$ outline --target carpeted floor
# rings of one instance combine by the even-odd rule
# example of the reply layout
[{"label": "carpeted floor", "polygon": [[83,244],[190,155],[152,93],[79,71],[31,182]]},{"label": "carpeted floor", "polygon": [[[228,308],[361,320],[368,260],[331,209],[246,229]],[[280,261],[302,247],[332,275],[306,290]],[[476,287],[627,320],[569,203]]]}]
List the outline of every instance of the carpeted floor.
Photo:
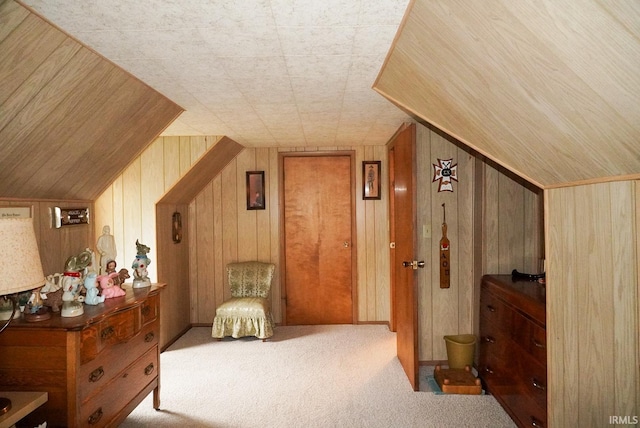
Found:
[{"label": "carpeted floor", "polygon": [[[280,427],[515,427],[513,422],[491,395],[466,396],[413,391],[395,355],[395,334],[382,325],[339,325],[335,326],[296,326],[278,327],[273,338],[265,343],[255,338],[212,340],[209,327],[192,328],[161,355],[161,410],[154,412],[150,396],[127,418],[122,427]],[[429,367],[420,375],[429,376]]]}]

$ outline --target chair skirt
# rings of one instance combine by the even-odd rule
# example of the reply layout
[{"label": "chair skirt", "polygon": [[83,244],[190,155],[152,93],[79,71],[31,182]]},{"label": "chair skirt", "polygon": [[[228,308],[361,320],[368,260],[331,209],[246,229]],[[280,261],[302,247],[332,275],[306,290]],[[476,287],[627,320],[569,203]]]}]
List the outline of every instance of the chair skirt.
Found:
[{"label": "chair skirt", "polygon": [[212,337],[217,338],[222,338],[228,336],[236,338],[250,336],[254,336],[261,339],[265,339],[273,336],[273,329],[274,323],[270,308],[269,300],[261,297],[242,297],[238,298],[232,298],[226,301],[217,308],[212,328]]}]

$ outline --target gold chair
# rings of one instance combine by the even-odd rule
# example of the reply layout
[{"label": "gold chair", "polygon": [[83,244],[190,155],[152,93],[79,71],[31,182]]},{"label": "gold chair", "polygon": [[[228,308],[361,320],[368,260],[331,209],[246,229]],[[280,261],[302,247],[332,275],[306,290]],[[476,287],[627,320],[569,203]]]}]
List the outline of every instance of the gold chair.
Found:
[{"label": "gold chair", "polygon": [[271,283],[275,269],[275,264],[253,261],[232,263],[227,265],[228,282],[231,289],[232,298],[224,302],[217,308],[212,328],[212,336],[220,341],[223,337],[230,336],[236,338],[248,336],[254,336],[264,341],[273,335],[273,329],[274,325],[269,298]]}]

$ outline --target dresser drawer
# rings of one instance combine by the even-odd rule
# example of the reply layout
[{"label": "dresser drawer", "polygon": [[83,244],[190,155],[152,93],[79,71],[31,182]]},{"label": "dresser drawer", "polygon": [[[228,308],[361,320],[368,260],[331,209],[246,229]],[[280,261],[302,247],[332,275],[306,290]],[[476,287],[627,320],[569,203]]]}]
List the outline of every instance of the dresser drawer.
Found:
[{"label": "dresser drawer", "polygon": [[80,402],[83,403],[93,395],[99,393],[101,389],[106,385],[119,373],[136,359],[136,357],[144,353],[150,348],[158,346],[159,332],[159,322],[154,322],[146,326],[137,334],[127,342],[123,342],[106,348],[94,359],[80,367],[78,379],[77,378],[80,395]]},{"label": "dresser drawer", "polygon": [[81,426],[94,427],[103,427],[108,425],[118,413],[148,385],[157,380],[158,372],[158,348],[155,346],[123,370],[102,389],[99,394],[95,395],[88,401],[81,406],[80,420]]},{"label": "dresser drawer", "polygon": [[487,323],[497,326],[503,326],[505,322],[510,322],[511,312],[510,308],[500,299],[491,293],[487,292],[481,293],[480,306],[480,317]]},{"label": "dresser drawer", "polygon": [[141,320],[143,326],[155,321],[159,315],[159,295],[152,295],[141,305],[140,310]]},{"label": "dresser drawer", "polygon": [[139,307],[135,307],[123,311],[114,313],[103,320],[83,330],[82,335],[80,362],[83,364],[94,359],[106,347],[125,342],[132,338],[139,329],[138,325]]}]

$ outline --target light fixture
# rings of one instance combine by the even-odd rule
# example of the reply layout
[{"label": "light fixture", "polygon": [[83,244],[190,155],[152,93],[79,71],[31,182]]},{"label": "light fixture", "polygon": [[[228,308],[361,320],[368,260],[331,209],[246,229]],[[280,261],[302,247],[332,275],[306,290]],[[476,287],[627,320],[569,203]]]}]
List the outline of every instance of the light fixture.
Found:
[{"label": "light fixture", "polygon": [[[0,329],[0,333],[7,327],[18,311],[17,298],[18,293],[41,287],[46,282],[43,271],[32,220],[23,218],[0,218],[0,298],[11,300],[13,311],[6,323]],[[0,415],[5,413],[11,409],[11,400],[0,396]]]}]

